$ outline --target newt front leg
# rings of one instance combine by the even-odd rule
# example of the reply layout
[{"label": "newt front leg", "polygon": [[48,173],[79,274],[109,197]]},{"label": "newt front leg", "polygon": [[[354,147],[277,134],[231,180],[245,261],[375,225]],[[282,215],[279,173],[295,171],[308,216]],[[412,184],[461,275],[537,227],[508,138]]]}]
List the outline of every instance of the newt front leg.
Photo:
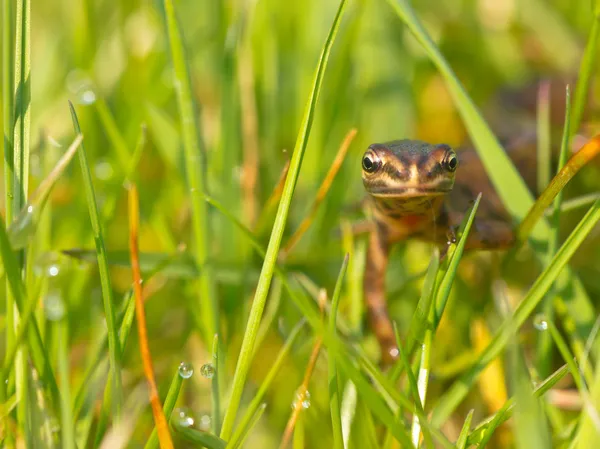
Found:
[{"label": "newt front leg", "polygon": [[390,319],[385,296],[385,279],[388,262],[389,248],[384,227],[376,225],[376,229],[370,233],[367,250],[366,261],[363,283],[364,295],[368,318],[368,324],[375,334],[380,345],[382,353],[382,363],[387,366],[397,357],[398,353],[394,330]]}]

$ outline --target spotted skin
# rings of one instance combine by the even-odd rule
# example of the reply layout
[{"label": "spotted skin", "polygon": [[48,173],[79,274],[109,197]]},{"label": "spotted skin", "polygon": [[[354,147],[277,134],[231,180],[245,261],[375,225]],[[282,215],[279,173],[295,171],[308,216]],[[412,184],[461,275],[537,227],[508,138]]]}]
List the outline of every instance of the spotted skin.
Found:
[{"label": "spotted skin", "polygon": [[369,238],[364,278],[364,294],[369,324],[378,339],[382,353],[382,365],[389,365],[398,357],[398,350],[385,298],[385,279],[390,249],[395,243],[412,238],[428,241],[438,245],[444,253],[453,229],[460,224],[470,204],[480,191],[484,193],[473,227],[466,244],[466,249],[501,249],[510,247],[515,239],[510,218],[486,175],[483,167],[474,150],[456,153],[447,145],[405,139],[371,145],[363,156],[362,179],[369,198],[369,208],[375,224]]}]

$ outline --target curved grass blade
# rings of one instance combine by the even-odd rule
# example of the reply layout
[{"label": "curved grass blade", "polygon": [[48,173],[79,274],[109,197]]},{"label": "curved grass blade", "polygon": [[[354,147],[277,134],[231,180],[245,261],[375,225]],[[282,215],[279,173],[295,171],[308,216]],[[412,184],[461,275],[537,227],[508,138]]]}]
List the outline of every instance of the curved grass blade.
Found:
[{"label": "curved grass blade", "polygon": [[505,347],[514,329],[518,329],[534,310],[570,259],[573,254],[600,219],[600,200],[593,205],[562,246],[548,266],[538,278],[526,296],[512,315],[500,328],[490,344],[480,355],[472,368],[455,382],[440,399],[433,412],[432,419],[432,424],[438,426],[446,420],[464,398],[479,374]]},{"label": "curved grass blade", "polygon": [[[121,354],[115,317],[114,300],[103,235],[103,231],[97,206],[93,183],[83,144],[80,145],[79,158],[84,186],[96,249],[101,285],[104,310],[107,325],[110,363],[113,376],[113,383],[112,387],[113,395],[112,404],[118,421],[121,412],[122,390],[120,360]],[[81,134],[81,130],[74,106],[69,102],[72,119],[76,134]]]},{"label": "curved grass blade", "polygon": [[239,406],[247,374],[250,367],[252,352],[275,266],[292,198],[302,162],[303,155],[306,148],[309,135],[328,59],[341,19],[347,0],[342,0],[338,9],[321,54],[310,95],[292,157],[282,196],[269,242],[266,255],[249,318],[233,380],[230,402],[225,413],[221,436],[225,441],[230,437]]}]

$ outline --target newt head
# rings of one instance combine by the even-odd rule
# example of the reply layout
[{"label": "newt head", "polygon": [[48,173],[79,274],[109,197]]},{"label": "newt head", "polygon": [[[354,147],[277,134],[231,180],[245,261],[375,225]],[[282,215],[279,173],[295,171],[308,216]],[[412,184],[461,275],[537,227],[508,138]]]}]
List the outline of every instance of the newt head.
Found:
[{"label": "newt head", "polygon": [[455,172],[458,167],[458,159],[456,153],[446,144],[430,144],[423,141],[404,139],[369,146],[362,159],[362,175],[363,183],[368,194],[378,199],[397,199],[424,198],[443,195],[451,191],[454,185]]}]

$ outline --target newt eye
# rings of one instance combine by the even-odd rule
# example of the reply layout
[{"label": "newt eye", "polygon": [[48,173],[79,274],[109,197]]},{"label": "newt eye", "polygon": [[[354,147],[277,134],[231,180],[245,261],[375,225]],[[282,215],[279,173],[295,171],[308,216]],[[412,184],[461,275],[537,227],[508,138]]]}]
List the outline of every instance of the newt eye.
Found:
[{"label": "newt eye", "polygon": [[369,152],[364,155],[362,162],[362,166],[364,171],[368,173],[373,173],[377,171],[381,166],[381,162],[379,158],[375,155]]},{"label": "newt eye", "polygon": [[443,165],[448,171],[453,172],[457,169],[458,165],[458,159],[455,153],[451,151],[445,156],[443,163]]}]

